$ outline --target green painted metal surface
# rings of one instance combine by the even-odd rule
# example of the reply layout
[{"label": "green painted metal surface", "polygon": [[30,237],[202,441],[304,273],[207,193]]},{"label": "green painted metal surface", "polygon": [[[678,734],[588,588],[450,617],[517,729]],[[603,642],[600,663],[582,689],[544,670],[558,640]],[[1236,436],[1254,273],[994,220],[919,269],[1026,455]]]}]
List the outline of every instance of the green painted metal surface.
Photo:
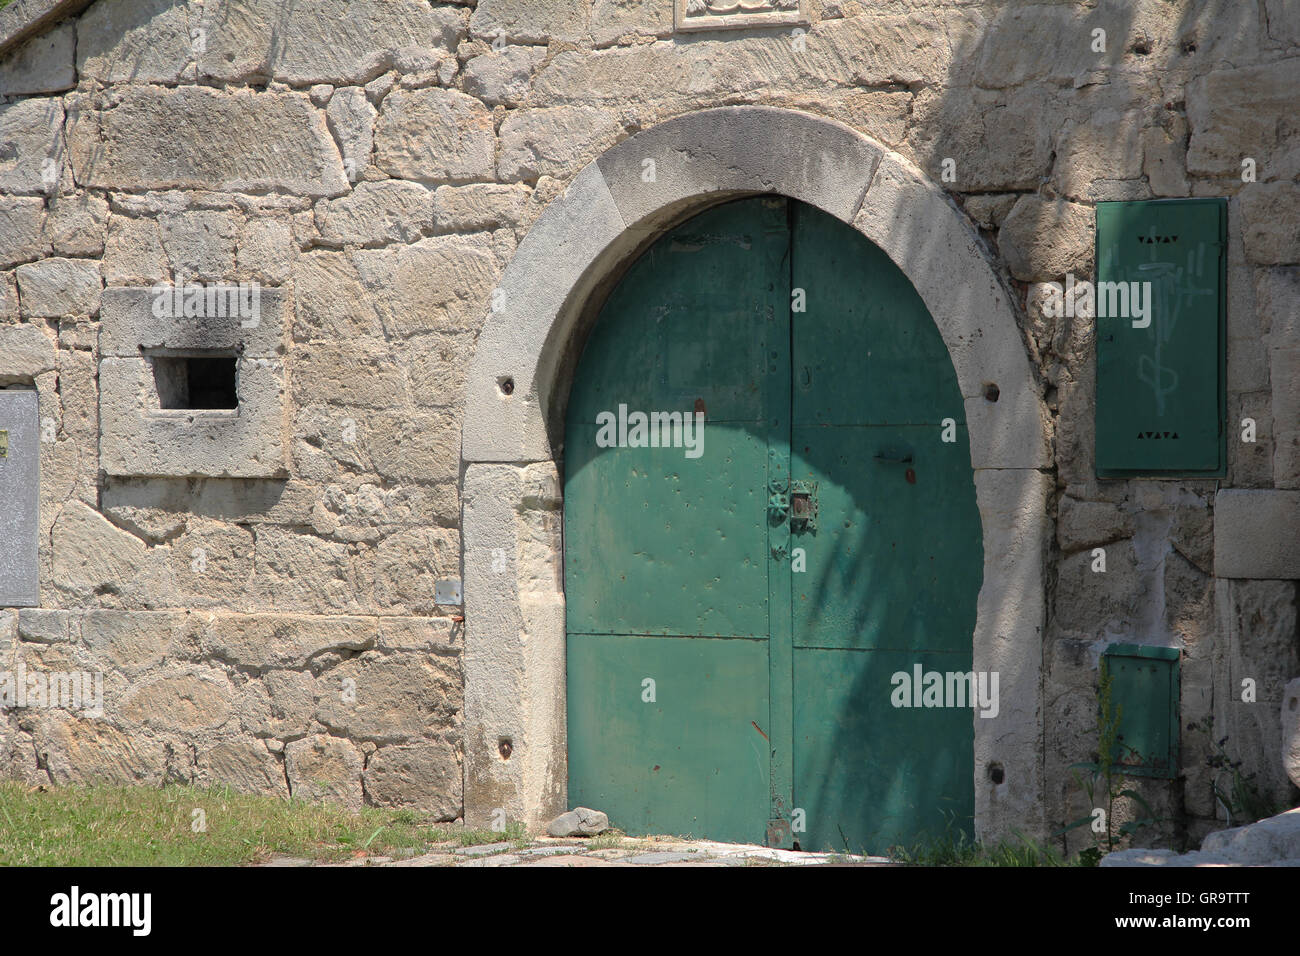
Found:
[{"label": "green painted metal surface", "polygon": [[1125,766],[1125,772],[1131,775],[1170,778],[1178,776],[1179,758],[1179,651],[1174,648],[1127,644],[1111,644],[1105,653],[1104,664],[1112,679],[1111,705],[1119,714],[1118,738],[1114,761]]},{"label": "green painted metal surface", "polygon": [[[757,197],[716,206],[667,234],[636,261],[607,300],[582,355],[570,400],[565,449],[565,572],[568,612],[569,803],[600,807],[627,833],[666,832],[807,848],[879,852],[953,827],[970,833],[973,808],[972,707],[895,707],[893,676],[901,672],[968,673],[983,552],[961,402],[950,359],[933,321],[908,281],[881,251],[830,216],[779,197]],[[702,454],[692,459],[679,447],[604,447],[596,440],[610,420],[638,411],[697,411],[706,412]],[[953,419],[953,442],[940,440],[945,418]]]},{"label": "green painted metal surface", "polygon": [[[1095,296],[1097,340],[1096,464],[1098,477],[1223,476],[1226,472],[1226,199],[1189,199],[1098,203],[1096,216],[1097,287]],[[1151,306],[1145,315],[1134,309],[1134,284],[1150,283],[1141,299]],[[1129,296],[1128,311],[1124,313],[1124,296]]]}]

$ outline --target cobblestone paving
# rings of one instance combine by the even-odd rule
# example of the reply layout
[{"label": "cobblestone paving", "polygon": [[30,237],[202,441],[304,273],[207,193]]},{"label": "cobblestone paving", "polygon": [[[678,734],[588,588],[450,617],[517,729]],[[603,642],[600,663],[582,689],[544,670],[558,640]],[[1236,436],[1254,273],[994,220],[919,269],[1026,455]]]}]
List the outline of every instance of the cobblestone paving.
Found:
[{"label": "cobblestone paving", "polygon": [[758,846],[664,837],[573,839],[542,838],[469,846],[450,843],[432,846],[427,852],[408,857],[366,856],[341,863],[315,864],[307,859],[279,856],[261,865],[284,867],[320,865],[325,866],[383,866],[406,867],[439,866],[481,867],[706,866],[782,866],[837,865],[872,866],[891,865],[890,861],[882,857],[791,851]]}]

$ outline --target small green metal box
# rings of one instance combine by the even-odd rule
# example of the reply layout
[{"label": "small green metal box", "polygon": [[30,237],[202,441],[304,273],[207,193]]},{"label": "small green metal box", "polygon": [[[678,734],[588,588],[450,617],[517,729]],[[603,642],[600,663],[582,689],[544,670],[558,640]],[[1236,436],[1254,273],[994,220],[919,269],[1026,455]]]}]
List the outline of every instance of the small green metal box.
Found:
[{"label": "small green metal box", "polygon": [[1096,208],[1096,282],[1093,289],[1096,320],[1096,471],[1099,478],[1164,477],[1223,477],[1226,473],[1226,199],[1200,198],[1129,202],[1100,202]]},{"label": "small green metal box", "polygon": [[1106,651],[1103,663],[1112,678],[1110,706],[1120,712],[1119,735],[1115,762],[1124,765],[1126,774],[1173,779],[1179,773],[1179,651],[1175,648],[1128,644],[1111,644]]}]

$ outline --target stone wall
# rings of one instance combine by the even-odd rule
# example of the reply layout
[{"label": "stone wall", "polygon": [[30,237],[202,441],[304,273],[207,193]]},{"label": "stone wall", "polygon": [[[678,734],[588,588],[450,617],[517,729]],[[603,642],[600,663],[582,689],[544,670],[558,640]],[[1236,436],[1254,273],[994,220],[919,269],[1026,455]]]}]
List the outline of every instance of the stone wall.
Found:
[{"label": "stone wall", "polygon": [[[633,133],[692,110],[731,104],[774,104],[842,121],[905,156],[962,205],[1016,295],[1024,342],[1052,416],[1055,535],[1043,652],[1046,819],[1065,822],[1085,810],[1067,766],[1090,757],[1098,654],[1112,639],[1181,647],[1183,727],[1207,716],[1279,804],[1297,802],[1282,765],[1282,687],[1300,672],[1295,578],[1216,577],[1216,491],[1300,489],[1300,137],[1290,119],[1300,78],[1300,13],[1294,0],[1233,0],[1015,4],[959,0],[874,3],[810,0],[807,25],[674,33],[673,0],[306,0],[20,2],[0,13],[0,373],[0,385],[38,390],[41,416],[40,607],[0,611],[3,666],[105,672],[105,718],[93,721],[35,709],[0,713],[0,766],[19,779],[225,782],[245,790],[419,808],[451,820],[462,814],[462,622],[434,596],[436,580],[461,577],[461,407],[464,376],[495,285],[531,224],[587,163]],[[1099,481],[1093,476],[1093,325],[1044,315],[1041,283],[1092,274],[1093,204],[1104,199],[1229,196],[1228,477],[1222,481]],[[180,280],[262,284],[266,322],[222,342],[241,351],[240,405],[261,415],[231,454],[220,431],[185,442],[154,438],[137,426],[151,387],[133,347],[168,347],[134,289]],[[1161,838],[1176,843],[1216,827],[1204,741],[1185,732],[1180,779],[1146,786],[1172,817]],[[1235,423],[1250,416],[1257,440],[1239,442]],[[1245,677],[1258,680],[1258,703],[1240,702]],[[1090,571],[1094,547],[1107,549],[1107,573]],[[1242,158],[1254,160],[1255,181],[1243,182]]]}]

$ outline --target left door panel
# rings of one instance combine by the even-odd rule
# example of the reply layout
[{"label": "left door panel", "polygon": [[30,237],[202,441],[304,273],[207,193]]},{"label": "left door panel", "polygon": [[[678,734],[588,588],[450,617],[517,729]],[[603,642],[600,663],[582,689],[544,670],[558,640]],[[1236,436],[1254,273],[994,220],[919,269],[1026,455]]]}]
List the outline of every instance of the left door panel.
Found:
[{"label": "left door panel", "polygon": [[[606,303],[582,355],[568,409],[565,457],[569,803],[599,807],[628,832],[689,834],[733,841],[763,843],[770,810],[769,593],[766,515],[770,367],[788,375],[789,235],[785,201],[761,198],[714,208],[664,236],[634,263]],[[703,432],[655,447],[640,446],[630,428],[612,448],[601,424],[639,412],[705,416]],[[782,361],[767,361],[774,349]]]}]

